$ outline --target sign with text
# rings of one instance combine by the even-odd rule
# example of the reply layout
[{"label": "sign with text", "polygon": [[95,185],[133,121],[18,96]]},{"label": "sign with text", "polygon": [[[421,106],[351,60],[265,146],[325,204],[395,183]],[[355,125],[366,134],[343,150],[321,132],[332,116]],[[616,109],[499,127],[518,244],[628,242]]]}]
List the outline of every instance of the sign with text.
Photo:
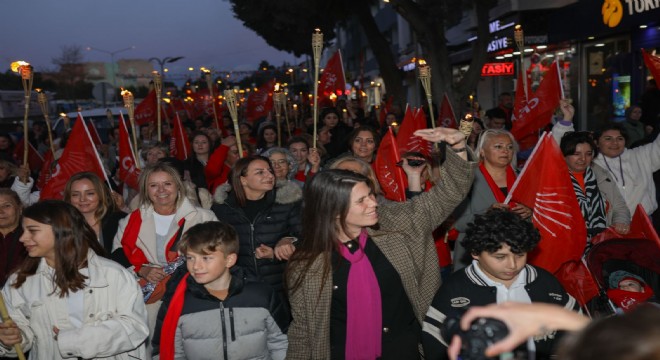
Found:
[{"label": "sign with text", "polygon": [[497,63],[485,63],[482,68],[481,73],[481,77],[494,76],[509,76],[514,75],[514,62],[499,62]]}]

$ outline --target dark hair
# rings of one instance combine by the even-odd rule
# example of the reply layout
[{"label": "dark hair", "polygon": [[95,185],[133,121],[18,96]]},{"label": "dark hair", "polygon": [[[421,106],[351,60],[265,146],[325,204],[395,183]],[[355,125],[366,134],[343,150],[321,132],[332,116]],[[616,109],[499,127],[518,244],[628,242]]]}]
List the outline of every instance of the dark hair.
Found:
[{"label": "dark hair", "polygon": [[269,159],[263,156],[257,155],[252,155],[240,159],[236,162],[228,175],[229,182],[236,197],[237,202],[240,207],[244,207],[246,203],[247,198],[241,182],[241,177],[247,176],[247,171],[250,164],[255,161],[263,161],[267,163],[268,168],[271,173],[274,173]]},{"label": "dark hair", "polygon": [[630,116],[634,109],[637,109],[635,108],[642,110],[640,106],[636,105],[632,105],[625,109],[624,115],[626,120],[632,119],[630,117]]},{"label": "dark hair", "polygon": [[191,146],[194,141],[194,140],[197,136],[201,136],[205,137],[208,143],[209,149],[209,156],[212,152],[213,142],[207,133],[197,130],[192,133],[189,138]]},{"label": "dark hair", "polygon": [[573,155],[575,151],[578,144],[586,143],[590,146],[594,157],[596,157],[598,153],[597,147],[594,141],[590,132],[580,131],[575,132],[569,132],[565,133],[561,139],[560,146],[563,156]]},{"label": "dark hair", "polygon": [[578,334],[565,336],[559,348],[559,359],[570,360],[617,360],[621,359],[632,360],[654,360],[660,358],[660,314],[660,308],[651,304],[642,304],[629,313],[621,315],[602,318],[595,320]]},{"label": "dark hair", "polygon": [[[69,291],[74,292],[84,288],[86,276],[81,274],[79,270],[86,266],[88,252],[90,249],[100,256],[105,256],[105,252],[98,240],[96,234],[79,211],[71,204],[58,200],[44,200],[30,206],[24,210],[23,217],[51,226],[53,231],[55,260],[53,282],[55,286],[54,293],[59,291],[58,295],[62,298],[68,295]],[[12,286],[19,289],[28,277],[35,274],[40,263],[41,258],[28,257],[22,262],[17,271],[17,280]]]},{"label": "dark hair", "polygon": [[506,119],[507,117],[505,111],[498,107],[497,108],[493,108],[488,110],[485,114],[489,119],[496,118]]},{"label": "dark hair", "polygon": [[324,125],[323,119],[329,114],[334,113],[340,120],[342,117],[340,113],[337,108],[333,107],[326,107],[321,110],[321,113],[319,117],[321,125]]},{"label": "dark hair", "polygon": [[373,153],[374,158],[380,142],[380,137],[378,133],[375,128],[370,126],[364,125],[356,128],[349,133],[347,137],[347,144],[349,149],[352,149],[352,146],[355,140],[361,132],[369,132],[372,134],[375,143],[374,154]]},{"label": "dark hair", "polygon": [[365,183],[373,190],[372,184],[368,178],[360,174],[347,170],[332,169],[323,171],[317,174],[305,185],[302,215],[302,242],[297,248],[288,265],[287,272],[295,271],[299,276],[291,283],[286,283],[290,292],[297,289],[303,282],[307,272],[318,256],[323,256],[323,264],[322,289],[331,269],[331,253],[339,248],[339,234],[342,229],[344,233],[348,233],[346,219],[350,206],[351,193],[356,184]]},{"label": "dark hair", "polygon": [[308,141],[305,137],[299,136],[294,136],[290,138],[287,143],[287,148],[290,148],[291,145],[295,143],[304,143],[307,147],[309,150],[310,146],[310,145]]},{"label": "dark hair", "polygon": [[475,215],[473,222],[468,225],[465,238],[461,242],[466,251],[466,254],[474,255],[478,255],[485,251],[489,253],[493,253],[499,250],[503,244],[509,245],[513,254],[524,254],[534,249],[540,241],[540,235],[537,229],[535,229],[531,222],[524,220],[518,215],[507,209],[500,209],[494,208],[481,215]]},{"label": "dark hair", "polygon": [[[276,134],[277,136],[277,129],[276,125],[270,123],[264,125],[260,127],[258,132],[257,147],[258,149],[262,149],[266,148],[267,144],[264,135],[266,130],[268,129],[272,129]],[[275,145],[277,144],[277,138],[276,136]]]},{"label": "dark hair", "polygon": [[94,214],[96,220],[100,220],[107,214],[116,211],[115,203],[108,188],[96,174],[91,172],[79,172],[81,173],[74,174],[66,183],[64,191],[64,201],[71,204],[72,187],[74,182],[86,179],[91,182],[99,198],[99,205]]},{"label": "dark hair", "polygon": [[622,136],[624,137],[626,146],[628,143],[628,136],[627,132],[623,126],[619,123],[611,122],[607,122],[600,128],[595,132],[594,131],[594,135],[593,139],[597,144],[600,138],[603,134],[604,133],[610,130],[614,130],[619,131]]},{"label": "dark hair", "polygon": [[206,254],[213,252],[219,249],[226,255],[239,253],[239,245],[238,236],[234,227],[226,223],[217,221],[209,221],[194,225],[185,232],[178,246],[178,250],[185,255],[189,250],[197,253]]}]

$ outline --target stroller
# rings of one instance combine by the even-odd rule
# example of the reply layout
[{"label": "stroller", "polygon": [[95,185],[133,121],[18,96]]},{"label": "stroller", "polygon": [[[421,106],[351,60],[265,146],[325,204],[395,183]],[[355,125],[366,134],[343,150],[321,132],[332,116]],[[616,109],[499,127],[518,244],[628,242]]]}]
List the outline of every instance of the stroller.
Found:
[{"label": "stroller", "polygon": [[610,274],[618,270],[623,270],[640,276],[653,290],[654,294],[660,294],[660,241],[652,238],[623,238],[612,230],[608,230],[592,239],[592,247],[585,257],[585,263],[598,287],[600,294],[587,304],[587,310],[594,317],[607,316],[615,313],[615,307],[606,294]]}]

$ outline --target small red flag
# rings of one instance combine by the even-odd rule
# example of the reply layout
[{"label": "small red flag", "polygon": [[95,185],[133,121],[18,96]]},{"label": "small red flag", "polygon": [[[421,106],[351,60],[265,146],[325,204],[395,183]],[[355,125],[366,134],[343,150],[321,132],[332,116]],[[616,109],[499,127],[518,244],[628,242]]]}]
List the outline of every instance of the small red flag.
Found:
[{"label": "small red flag", "polygon": [[525,105],[516,113],[514,112],[512,117],[513,125],[511,132],[516,139],[522,139],[530,134],[535,133],[548,124],[555,109],[559,106],[559,102],[562,97],[562,87],[559,70],[557,62],[554,62],[546,73],[541,83],[536,91],[532,94],[528,94],[528,99]]},{"label": "small red flag", "polygon": [[318,90],[321,95],[328,98],[333,93],[338,96],[343,95],[346,86],[343,65],[341,54],[340,50],[337,50],[333,56],[328,60],[320,79]]},{"label": "small red flag", "polygon": [[643,59],[646,66],[648,68],[656,82],[657,87],[660,89],[660,57],[652,55],[648,53],[642,48]]},{"label": "small red flag", "polygon": [[458,128],[458,123],[455,116],[452,106],[446,93],[444,93],[437,121],[437,126],[441,127],[450,128],[454,128],[454,129]]},{"label": "small red flag", "polygon": [[429,142],[419,137],[414,135],[415,130],[424,129],[427,127],[425,113],[421,110],[413,110],[407,105],[404,118],[399,128],[396,139],[398,147],[401,152],[406,152],[411,151],[420,152],[426,155],[429,155]]},{"label": "small red flag", "polygon": [[92,140],[82,115],[79,113],[75,124],[71,132],[66,146],[53,171],[50,179],[45,185],[41,192],[40,199],[62,199],[64,187],[69,178],[75,174],[81,172],[88,171],[96,173],[99,177],[107,182],[107,178],[100,159]]},{"label": "small red flag", "polygon": [[266,117],[273,107],[273,101],[272,94],[275,84],[275,80],[272,79],[261,86],[257,91],[251,92],[247,99],[246,118],[248,122],[253,122],[262,117]]},{"label": "small red flag", "polygon": [[[44,163],[44,159],[38,151],[28,141],[28,161],[31,172],[35,172],[41,169]],[[24,153],[24,146],[25,142],[23,138],[17,144],[14,151],[14,156],[18,161],[19,165],[22,165]]]},{"label": "small red flag", "polygon": [[391,127],[390,127],[380,143],[374,164],[374,168],[380,185],[386,198],[395,201],[403,202],[406,200],[405,191],[405,173],[400,167],[396,165],[400,160],[399,152],[397,146]]},{"label": "small red flag", "polygon": [[171,135],[170,149],[171,155],[175,157],[180,160],[185,160],[189,157],[191,149],[189,140],[181,121],[181,120],[177,113],[173,120],[172,137]]},{"label": "small red flag", "polygon": [[119,149],[119,162],[118,177],[128,186],[136,190],[139,190],[138,181],[140,170],[136,168],[136,159],[134,151],[131,144],[129,132],[122,114],[120,112],[119,137],[119,141],[118,145]]}]

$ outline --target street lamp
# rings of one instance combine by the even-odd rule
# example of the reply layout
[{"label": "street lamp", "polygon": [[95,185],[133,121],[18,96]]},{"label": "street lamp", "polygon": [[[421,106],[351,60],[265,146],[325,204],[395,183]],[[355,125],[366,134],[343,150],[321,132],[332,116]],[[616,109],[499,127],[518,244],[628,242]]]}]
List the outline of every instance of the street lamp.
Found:
[{"label": "street lamp", "polygon": [[178,56],[176,57],[167,57],[160,59],[162,58],[153,57],[149,59],[150,62],[155,61],[159,64],[160,68],[160,72],[163,76],[164,79],[164,75],[167,71],[164,67],[165,64],[169,63],[173,63],[184,58],[183,56]]},{"label": "street lamp", "polygon": [[[127,48],[117,50],[113,51],[109,51],[93,47],[92,47],[87,46],[85,50],[90,51],[92,50],[104,53],[110,55],[111,59],[112,76],[113,86],[116,90],[116,76],[115,63],[114,56],[119,53],[130,50],[135,49],[135,46],[131,46]],[[113,101],[114,99],[114,91],[113,93]]]}]

